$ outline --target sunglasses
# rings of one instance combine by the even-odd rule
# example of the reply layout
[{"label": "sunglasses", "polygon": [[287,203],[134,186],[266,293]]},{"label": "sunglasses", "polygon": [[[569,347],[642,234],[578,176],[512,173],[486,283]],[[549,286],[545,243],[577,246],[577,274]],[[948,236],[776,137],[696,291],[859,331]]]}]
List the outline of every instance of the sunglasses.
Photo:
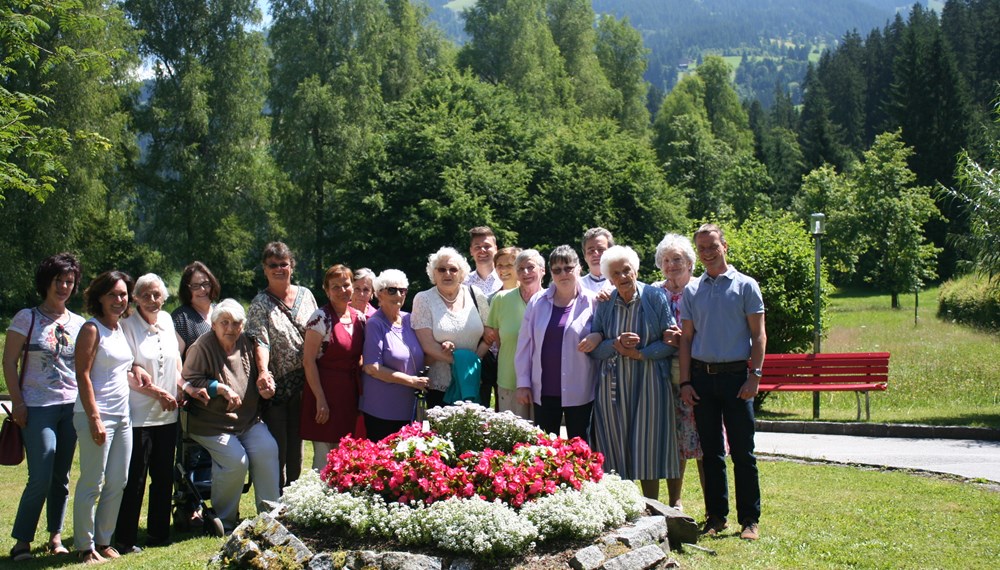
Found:
[{"label": "sunglasses", "polygon": [[565,266],[554,266],[549,269],[553,275],[560,275],[564,273],[570,274],[576,269],[577,265],[569,265]]},{"label": "sunglasses", "polygon": [[460,270],[459,268],[451,267],[436,267],[436,271],[441,274],[449,273],[454,274],[458,274]]},{"label": "sunglasses", "polygon": [[289,268],[291,264],[288,262],[275,263],[273,262],[267,264],[267,267],[272,270],[280,268],[285,269]]},{"label": "sunglasses", "polygon": [[394,287],[390,286],[385,289],[389,295],[401,295],[406,296],[408,289],[404,287]]}]

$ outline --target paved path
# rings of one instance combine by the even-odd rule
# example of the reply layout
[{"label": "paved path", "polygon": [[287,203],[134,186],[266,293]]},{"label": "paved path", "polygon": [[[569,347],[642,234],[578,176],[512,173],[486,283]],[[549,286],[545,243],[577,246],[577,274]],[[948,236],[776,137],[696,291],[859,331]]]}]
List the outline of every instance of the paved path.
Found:
[{"label": "paved path", "polygon": [[983,479],[1000,483],[1000,442],[971,440],[892,438],[784,433],[756,431],[755,445],[757,453],[826,460],[834,462],[917,469],[957,475],[962,477]]}]

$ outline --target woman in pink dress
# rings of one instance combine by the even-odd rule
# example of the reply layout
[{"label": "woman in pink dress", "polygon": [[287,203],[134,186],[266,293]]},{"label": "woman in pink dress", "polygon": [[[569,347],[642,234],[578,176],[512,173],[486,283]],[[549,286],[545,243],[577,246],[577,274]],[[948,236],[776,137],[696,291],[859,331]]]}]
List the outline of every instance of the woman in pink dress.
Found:
[{"label": "woman in pink dress", "polygon": [[360,368],[364,342],[365,315],[351,306],[353,275],[349,267],[340,264],[329,267],[324,278],[324,289],[330,302],[316,310],[308,320],[305,333],[303,362],[306,378],[306,386],[303,393],[300,429],[302,439],[313,441],[313,469],[320,470],[325,466],[328,452],[336,447],[343,436],[350,434],[361,437],[356,428],[359,424]]}]

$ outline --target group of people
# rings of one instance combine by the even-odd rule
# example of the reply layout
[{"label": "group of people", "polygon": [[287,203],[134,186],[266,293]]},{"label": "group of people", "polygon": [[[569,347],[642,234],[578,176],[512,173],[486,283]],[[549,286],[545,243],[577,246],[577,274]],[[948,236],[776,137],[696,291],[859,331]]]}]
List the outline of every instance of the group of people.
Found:
[{"label": "group of people", "polygon": [[[586,231],[582,241],[586,274],[575,249],[562,244],[545,257],[535,249],[497,248],[495,233],[485,226],[470,229],[472,267],[461,252],[446,246],[429,255],[426,270],[432,286],[414,295],[411,314],[403,311],[410,281],[402,271],[330,266],[322,282],[328,302],[320,307],[308,288],[292,283],[296,260],[285,243],[269,242],[260,258],[267,283],[246,310],[234,299],[219,300],[221,285],[206,265],[195,261],[183,270],[178,292],[182,304],[169,316],[162,309],[169,293],[163,279],[151,273],[134,280],[120,270],[100,273],[83,292],[89,321],[66,308],[81,282],[80,264],[66,252],[43,260],[35,274],[40,305],[17,312],[8,329],[3,364],[12,401],[12,418],[24,431],[29,475],[13,528],[12,560],[28,560],[43,505],[47,505],[48,553],[68,553],[61,536],[69,491],[69,473],[76,445],[80,447],[80,471],[74,503],[74,546],[83,562],[98,562],[137,550],[139,516],[149,479],[146,547],[168,543],[179,409],[186,410],[186,434],[212,456],[211,504],[227,532],[238,523],[240,494],[249,471],[259,511],[300,475],[304,439],[313,442],[313,469],[321,469],[343,435],[380,440],[417,418],[420,409],[472,398],[536,422],[544,431],[582,438],[605,455],[605,470],[639,481],[646,497],[658,498],[659,479],[666,479],[670,505],[680,509],[685,461],[696,458],[705,498],[705,533],[716,534],[727,528],[728,504],[725,454],[732,456],[737,484],[737,510],[743,539],[757,539],[760,497],[753,447],[753,397],[757,392],[766,341],[763,303],[757,283],[725,262],[727,247],[721,228],[707,223],[695,233],[694,244],[706,272],[694,279],[695,250],[687,237],[668,233],[657,247],[655,260],[665,279],[652,284],[639,283],[640,258],[601,227]],[[547,267],[552,281],[543,287]]]}]

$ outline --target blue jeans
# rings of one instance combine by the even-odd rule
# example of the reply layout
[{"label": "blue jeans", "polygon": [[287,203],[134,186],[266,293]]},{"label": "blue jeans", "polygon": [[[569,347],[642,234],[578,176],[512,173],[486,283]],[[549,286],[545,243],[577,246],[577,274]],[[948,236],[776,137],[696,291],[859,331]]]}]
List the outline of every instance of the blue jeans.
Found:
[{"label": "blue jeans", "polygon": [[77,438],[73,423],[73,403],[49,406],[27,407],[27,423],[22,431],[25,445],[28,470],[28,480],[20,501],[11,536],[20,541],[33,542],[43,503],[47,503],[47,529],[50,534],[62,532],[69,492],[69,474],[73,460]]},{"label": "blue jeans", "polygon": [[755,426],[754,422],[753,399],[745,400],[738,397],[739,389],[747,378],[747,372],[709,374],[692,366],[691,373],[692,387],[700,399],[694,407],[694,414],[704,456],[703,463],[705,478],[704,494],[706,514],[723,519],[729,514],[727,477],[722,426],[725,425],[734,472],[737,514],[739,523],[744,525],[760,521],[761,501],[758,472],[754,450]]}]

